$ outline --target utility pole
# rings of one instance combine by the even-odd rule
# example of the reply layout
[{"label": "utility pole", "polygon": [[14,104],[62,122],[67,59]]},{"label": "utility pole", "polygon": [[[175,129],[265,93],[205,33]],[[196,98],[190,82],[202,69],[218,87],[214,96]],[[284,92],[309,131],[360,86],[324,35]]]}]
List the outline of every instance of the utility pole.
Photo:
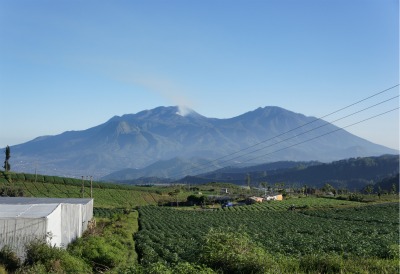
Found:
[{"label": "utility pole", "polygon": [[90,176],[90,197],[93,198],[92,185],[92,176]]},{"label": "utility pole", "polygon": [[35,161],[35,183],[36,185],[37,177],[37,161]]},{"label": "utility pole", "polygon": [[82,176],[82,191],[81,189],[82,193],[82,198],[84,198],[84,176]]}]

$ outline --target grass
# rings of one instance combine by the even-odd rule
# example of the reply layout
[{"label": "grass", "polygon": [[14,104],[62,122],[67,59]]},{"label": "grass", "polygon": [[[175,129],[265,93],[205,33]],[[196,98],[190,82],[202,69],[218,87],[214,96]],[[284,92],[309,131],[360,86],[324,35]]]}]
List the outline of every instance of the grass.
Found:
[{"label": "grass", "polygon": [[[94,199],[94,206],[102,208],[133,208],[146,205],[156,205],[161,202],[165,203],[167,202],[176,201],[176,197],[172,197],[169,193],[177,187],[148,187],[121,185],[97,182],[93,182],[92,195]],[[82,194],[82,182],[75,179],[65,179],[58,177],[55,180],[53,176],[40,176],[37,180],[30,176],[22,176],[17,173],[10,173],[6,175],[4,172],[0,172],[0,188],[5,187],[17,190],[20,189],[26,197],[40,197],[63,198],[87,198],[91,196],[90,183],[85,180]],[[184,191],[180,191],[177,196],[179,202],[185,201],[189,193]]]}]

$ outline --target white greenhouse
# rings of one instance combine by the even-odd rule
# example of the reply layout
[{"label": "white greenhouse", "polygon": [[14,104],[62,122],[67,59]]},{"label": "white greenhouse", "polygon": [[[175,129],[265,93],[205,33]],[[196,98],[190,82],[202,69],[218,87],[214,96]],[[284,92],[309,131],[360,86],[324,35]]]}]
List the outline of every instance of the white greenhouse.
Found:
[{"label": "white greenhouse", "polygon": [[45,240],[52,246],[61,247],[65,247],[78,237],[80,237],[87,228],[89,223],[93,217],[93,199],[57,198],[38,198],[16,197],[0,197],[0,249],[7,245],[20,257],[24,257],[25,249],[25,245],[35,239]]}]

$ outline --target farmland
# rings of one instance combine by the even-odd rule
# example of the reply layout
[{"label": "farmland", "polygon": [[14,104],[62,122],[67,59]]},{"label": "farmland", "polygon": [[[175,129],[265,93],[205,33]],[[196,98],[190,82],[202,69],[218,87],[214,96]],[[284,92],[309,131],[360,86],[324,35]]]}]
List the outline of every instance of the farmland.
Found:
[{"label": "farmland", "polygon": [[[14,173],[8,174],[9,178],[6,179],[6,175],[2,172],[0,174],[0,187],[12,189],[16,191],[20,190],[24,196],[31,197],[75,198],[90,197],[90,181],[86,180],[83,181],[83,194],[82,191],[82,180],[52,176],[44,176],[40,175],[36,176],[32,174]],[[93,190],[92,194],[95,199],[95,207],[104,208],[132,208],[144,205],[154,205],[161,201],[168,201],[172,198],[168,194],[168,188],[154,188],[113,184],[107,183],[103,183],[93,182]]]},{"label": "farmland", "polygon": [[[222,208],[211,199],[208,205],[189,206],[182,204],[189,195],[217,195],[222,185],[215,184],[199,186],[192,190],[181,186],[159,187],[152,186],[144,187],[108,184],[93,182],[93,194],[95,201],[94,215],[99,219],[97,228],[68,248],[68,254],[81,261],[88,273],[100,271],[115,273],[233,273],[399,273],[399,210],[398,195],[364,195],[333,197],[290,195],[283,200]],[[43,197],[82,197],[82,181],[58,177],[8,173],[0,173],[0,189],[11,189],[26,196]],[[83,197],[90,197],[90,181],[84,181]],[[246,194],[246,189],[229,189],[238,196]],[[51,272],[51,264],[46,269]]]},{"label": "farmland", "polygon": [[[144,207],[139,210],[140,218],[140,230],[136,237],[138,249],[143,260],[157,261],[166,260],[171,263],[182,260],[193,260],[200,255],[202,239],[210,228],[233,228],[247,233],[254,241],[259,243],[271,253],[297,257],[309,254],[319,254],[334,253],[338,255],[369,257],[388,258],[393,247],[398,243],[399,227],[398,215],[399,209],[398,203],[363,206],[353,201],[354,207],[330,208],[333,204],[325,203],[325,207],[320,207],[320,210],[309,210],[289,211],[281,207],[270,206],[280,202],[274,202],[266,206],[247,206],[207,212],[195,211],[180,211],[168,208],[152,207]],[[310,207],[316,204],[320,204],[318,199],[312,198],[304,198],[303,204],[310,203]]]}]

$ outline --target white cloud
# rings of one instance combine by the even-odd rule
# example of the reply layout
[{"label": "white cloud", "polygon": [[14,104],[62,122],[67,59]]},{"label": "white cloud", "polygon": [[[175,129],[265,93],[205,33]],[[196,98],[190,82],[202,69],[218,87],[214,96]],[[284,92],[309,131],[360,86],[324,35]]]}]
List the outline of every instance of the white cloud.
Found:
[{"label": "white cloud", "polygon": [[154,76],[142,76],[135,76],[128,79],[123,79],[131,84],[138,85],[142,87],[151,92],[157,93],[163,97],[170,102],[170,103],[179,107],[179,114],[184,116],[188,114],[191,108],[193,108],[194,104],[192,100],[188,98],[189,91],[177,85],[169,79],[164,77]]}]

